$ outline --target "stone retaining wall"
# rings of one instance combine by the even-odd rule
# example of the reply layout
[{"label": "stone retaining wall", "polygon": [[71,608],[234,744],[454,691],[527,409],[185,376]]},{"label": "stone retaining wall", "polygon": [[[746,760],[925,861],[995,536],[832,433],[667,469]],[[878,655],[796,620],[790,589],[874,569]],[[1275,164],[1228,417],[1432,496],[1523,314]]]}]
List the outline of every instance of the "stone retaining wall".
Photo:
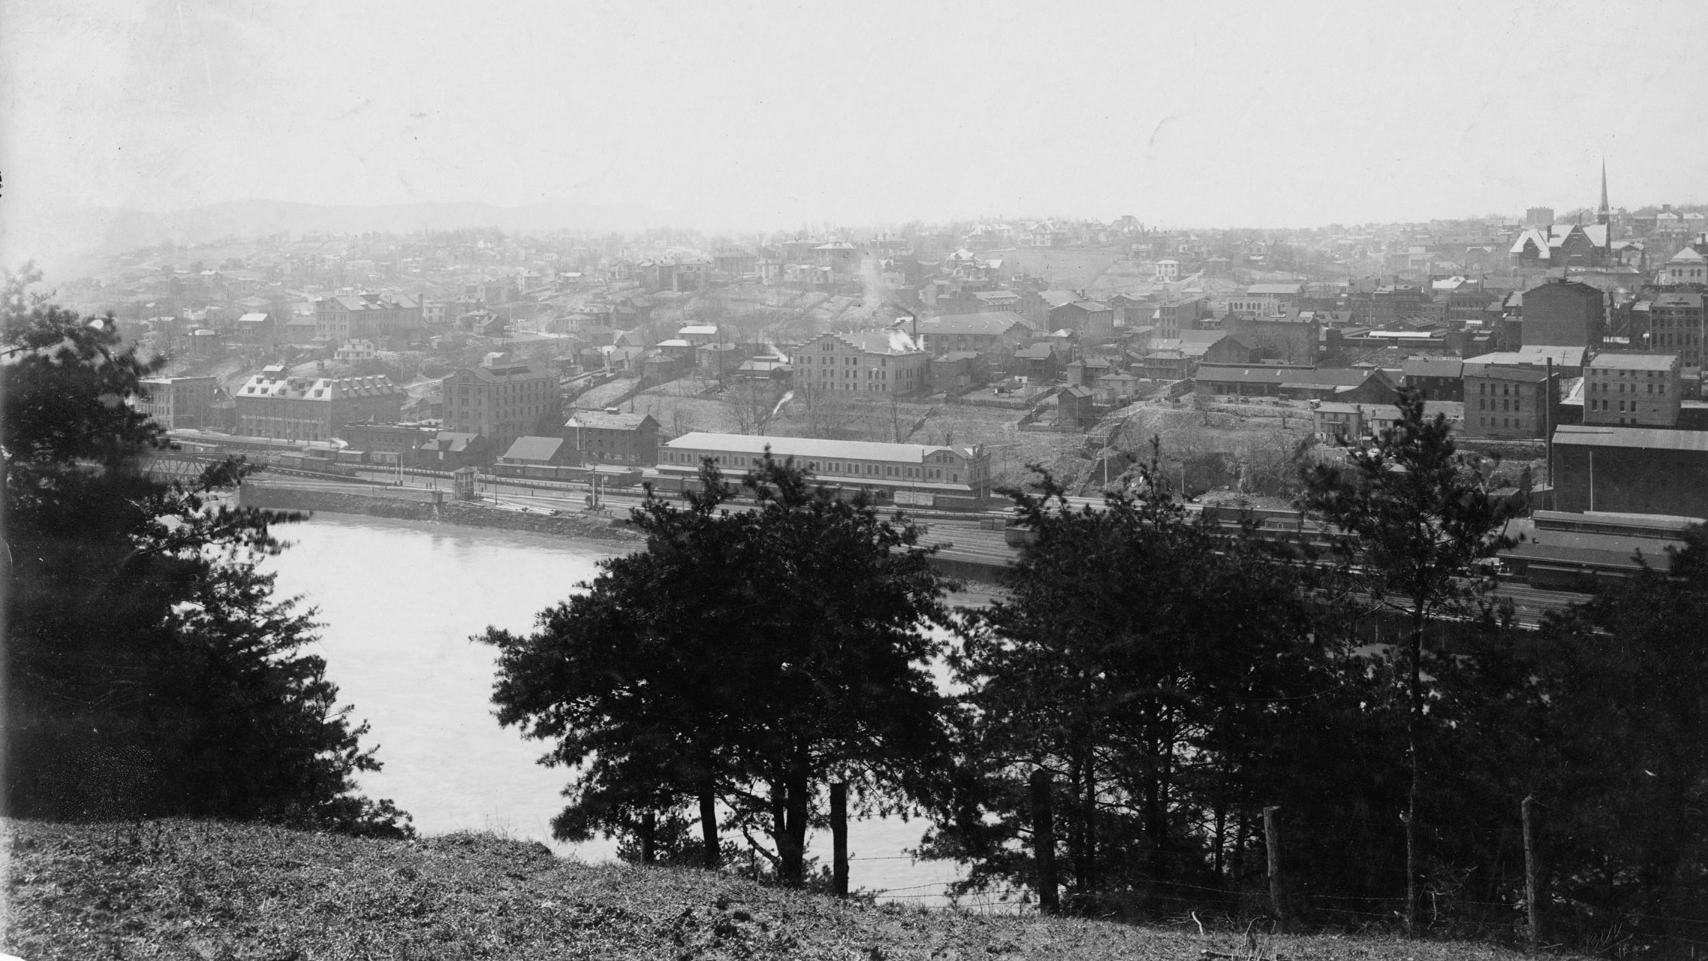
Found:
[{"label": "stone retaining wall", "polygon": [[613,523],[618,519],[627,519],[626,511],[606,515],[558,514],[504,510],[482,505],[449,501],[437,507],[430,502],[376,494],[261,485],[248,481],[240,489],[238,501],[242,506],[295,511],[343,513],[397,519],[438,522],[467,526],[521,531],[638,544],[642,538],[632,529]]}]

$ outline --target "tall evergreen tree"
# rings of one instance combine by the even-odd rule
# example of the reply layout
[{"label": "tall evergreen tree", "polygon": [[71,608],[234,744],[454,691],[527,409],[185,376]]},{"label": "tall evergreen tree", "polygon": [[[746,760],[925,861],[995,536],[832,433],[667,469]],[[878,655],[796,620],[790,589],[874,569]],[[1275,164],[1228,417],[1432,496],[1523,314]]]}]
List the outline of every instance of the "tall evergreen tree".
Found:
[{"label": "tall evergreen tree", "polygon": [[1490,615],[1487,593],[1493,584],[1478,564],[1513,543],[1501,531],[1516,506],[1493,493],[1488,474],[1457,450],[1445,415],[1426,418],[1421,394],[1407,390],[1396,401],[1401,417],[1374,439],[1345,448],[1345,464],[1320,464],[1306,471],[1303,505],[1340,531],[1342,548],[1355,564],[1373,608],[1399,611],[1407,624],[1406,649],[1407,757],[1409,780],[1404,818],[1407,880],[1405,918],[1408,933],[1417,933],[1422,856],[1419,846],[1419,809],[1424,780],[1421,743],[1425,736],[1425,628],[1432,619],[1446,616],[1469,617]]},{"label": "tall evergreen tree", "polygon": [[1536,671],[1548,679],[1554,753],[1563,756],[1547,793],[1554,880],[1562,902],[1574,907],[1580,927],[1602,929],[1616,924],[1635,936],[1668,936],[1699,943],[1708,927],[1708,663],[1703,644],[1708,622],[1708,528],[1691,528],[1664,568],[1647,566],[1632,579],[1610,587],[1588,603],[1549,620],[1544,629],[1555,639]]},{"label": "tall evergreen tree", "polygon": [[1056,820],[1067,849],[1064,872],[1081,907],[1111,903],[1122,891],[1179,881],[1203,883],[1226,878],[1227,857],[1239,844],[1232,823],[1249,818],[1264,801],[1251,776],[1286,708],[1326,651],[1314,597],[1303,590],[1306,573],[1252,540],[1191,519],[1151,470],[1142,472],[1142,494],[1111,494],[1102,509],[1070,509],[1059,486],[1046,474],[1038,492],[1014,492],[1020,526],[1036,535],[1006,579],[1010,595],[965,617],[962,649],[952,662],[967,693],[970,721],[963,743],[967,764],[979,777],[962,779],[960,809],[945,819],[929,846],[935,854],[970,861],[969,885],[1030,880],[1031,863],[1015,844],[1027,831],[1024,785],[1033,769],[1049,770],[1060,789]]},{"label": "tall evergreen tree", "polygon": [[179,814],[258,818],[378,833],[406,832],[400,811],[354,795],[354,774],[379,765],[358,743],[367,728],[350,726],[318,657],[300,651],[313,638],[311,617],[272,597],[272,579],[255,568],[257,559],[280,548],[269,527],[287,516],[230,506],[220,499],[248,470],[239,462],[213,463],[195,481],[166,483],[146,473],[146,459],[166,444],[162,430],[128,402],[145,394],[142,378],[159,368],[122,345],[111,317],[92,319],[25,297],[23,278],[8,281],[5,307],[0,437],[5,473],[5,641],[6,809],[15,815],[69,818]]},{"label": "tall evergreen tree", "polygon": [[942,756],[944,703],[926,666],[939,647],[925,629],[946,616],[941,599],[948,584],[932,570],[910,522],[883,518],[864,494],[845,500],[813,485],[803,470],[767,456],[742,482],[758,504],[740,512],[721,507],[730,490],[710,464],[701,473],[704,490],[683,510],[652,498],[632,516],[649,537],[645,552],[609,562],[586,592],[545,613],[532,636],[490,630],[479,638],[500,648],[499,677],[494,694],[502,723],[519,726],[526,736],[556,741],[544,763],[586,766],[568,793],[573,799],[558,829],[632,829],[646,811],[666,811],[690,796],[700,803],[708,863],[719,844],[712,825],[719,805],[745,834],[756,828],[771,835],[772,849],[759,848],[787,884],[804,882],[807,830],[822,821],[821,792],[832,778],[851,784],[855,798],[881,807],[928,794]]}]

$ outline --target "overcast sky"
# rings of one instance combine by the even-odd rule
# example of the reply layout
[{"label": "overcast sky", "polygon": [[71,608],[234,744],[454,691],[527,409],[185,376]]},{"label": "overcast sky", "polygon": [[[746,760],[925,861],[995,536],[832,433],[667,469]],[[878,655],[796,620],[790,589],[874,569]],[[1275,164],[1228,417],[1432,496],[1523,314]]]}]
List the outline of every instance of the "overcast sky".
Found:
[{"label": "overcast sky", "polygon": [[699,226],[772,227],[1018,215],[1120,216],[1162,225],[1287,226],[1435,218],[1594,204],[1605,154],[1615,205],[1708,200],[1708,82],[1699,63],[1708,2],[1319,2],[1013,3],[1000,0],[821,3],[202,2],[0,0],[0,227],[12,252],[41,224],[69,207],[100,205],[162,211],[245,197],[346,205],[478,200],[508,206],[540,200],[646,204]]}]

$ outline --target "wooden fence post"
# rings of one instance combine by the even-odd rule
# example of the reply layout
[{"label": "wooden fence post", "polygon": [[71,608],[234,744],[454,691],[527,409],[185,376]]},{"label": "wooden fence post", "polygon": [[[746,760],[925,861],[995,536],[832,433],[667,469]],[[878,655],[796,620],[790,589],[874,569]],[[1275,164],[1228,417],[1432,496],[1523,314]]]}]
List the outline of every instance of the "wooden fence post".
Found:
[{"label": "wooden fence post", "polygon": [[1276,931],[1284,931],[1287,923],[1282,862],[1281,836],[1278,821],[1279,806],[1266,806],[1263,810],[1269,889],[1272,910],[1276,921]]},{"label": "wooden fence post", "polygon": [[847,841],[847,786],[845,782],[837,781],[830,784],[830,812],[833,841],[833,881],[835,894],[839,897],[847,897],[849,890],[849,871]]},{"label": "wooden fence post", "polygon": [[647,865],[654,863],[656,852],[656,815],[654,811],[648,810],[642,814],[640,829],[640,859],[642,864]]},{"label": "wooden fence post", "polygon": [[1040,913],[1055,914],[1059,912],[1055,858],[1055,843],[1052,804],[1052,778],[1050,772],[1042,767],[1032,773],[1030,780],[1030,797]]},{"label": "wooden fence post", "polygon": [[1525,865],[1525,895],[1528,915],[1527,946],[1530,953],[1534,954],[1538,950],[1541,936],[1540,911],[1538,892],[1538,870],[1534,839],[1534,797],[1526,795],[1521,804],[1521,816]]}]

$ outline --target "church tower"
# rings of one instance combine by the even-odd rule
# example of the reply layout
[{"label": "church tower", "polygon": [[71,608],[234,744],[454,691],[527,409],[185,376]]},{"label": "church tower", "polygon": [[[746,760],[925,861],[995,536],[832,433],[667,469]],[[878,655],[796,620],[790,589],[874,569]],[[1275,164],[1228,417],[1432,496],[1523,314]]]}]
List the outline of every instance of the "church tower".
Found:
[{"label": "church tower", "polygon": [[[1610,225],[1611,215],[1608,197],[1605,158],[1603,158],[1601,176],[1601,189],[1600,202],[1597,212],[1597,223],[1604,226]],[[1609,230],[1609,241],[1611,241],[1611,234]]]}]

